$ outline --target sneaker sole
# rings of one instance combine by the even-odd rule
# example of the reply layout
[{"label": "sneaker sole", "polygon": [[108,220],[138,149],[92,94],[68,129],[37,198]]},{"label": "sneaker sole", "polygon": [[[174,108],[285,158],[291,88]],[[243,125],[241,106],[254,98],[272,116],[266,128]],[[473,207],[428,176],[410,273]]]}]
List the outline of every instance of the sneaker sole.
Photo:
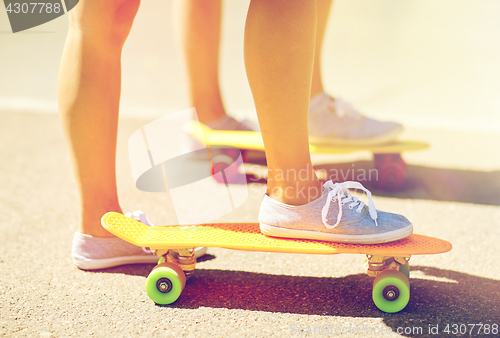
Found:
[{"label": "sneaker sole", "polygon": [[[151,254],[150,256],[134,256],[116,257],[104,259],[90,259],[82,257],[72,257],[73,262],[79,269],[86,270],[96,270],[120,266],[124,265],[143,264],[156,264],[160,258],[155,255]],[[196,247],[194,252],[196,259],[206,254],[207,250],[207,247]]]},{"label": "sneaker sole", "polygon": [[285,228],[272,226],[264,223],[260,223],[260,230],[265,236],[299,239],[309,239],[343,243],[362,244],[377,244],[395,241],[408,237],[413,233],[413,227],[411,224],[404,228],[398,230],[380,234],[362,235],[353,235],[335,234],[317,231],[303,230]]},{"label": "sneaker sole", "polygon": [[104,259],[91,259],[76,257],[72,257],[74,263],[79,269],[86,270],[96,270],[115,267],[124,265],[135,264],[156,264],[159,258],[151,254],[151,256],[139,256],[117,257],[110,258]]}]

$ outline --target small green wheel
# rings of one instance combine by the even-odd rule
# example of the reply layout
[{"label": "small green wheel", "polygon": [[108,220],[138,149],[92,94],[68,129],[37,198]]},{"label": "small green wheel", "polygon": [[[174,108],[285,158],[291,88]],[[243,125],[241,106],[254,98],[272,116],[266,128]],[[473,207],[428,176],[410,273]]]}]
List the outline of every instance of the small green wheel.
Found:
[{"label": "small green wheel", "polygon": [[410,274],[410,267],[408,262],[404,263],[406,264],[400,266],[399,269],[400,272],[403,273],[409,280]]},{"label": "small green wheel", "polygon": [[186,283],[186,278],[184,273],[180,267],[173,263],[163,263],[158,265],[157,265],[149,275],[146,281],[146,291],[151,300],[158,304],[164,305],[173,303],[178,299]]},{"label": "small green wheel", "polygon": [[375,304],[380,310],[389,313],[394,313],[403,310],[409,302],[410,292],[409,280],[402,272],[394,270],[386,270],[378,275],[374,281],[372,297]]}]

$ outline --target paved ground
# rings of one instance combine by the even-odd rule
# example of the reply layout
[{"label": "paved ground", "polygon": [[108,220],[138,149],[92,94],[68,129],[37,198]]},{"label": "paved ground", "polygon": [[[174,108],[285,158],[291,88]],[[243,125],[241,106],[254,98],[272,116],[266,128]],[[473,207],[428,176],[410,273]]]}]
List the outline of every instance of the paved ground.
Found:
[{"label": "paved ground", "polygon": [[[77,223],[76,194],[62,136],[56,115],[2,112],[0,149],[3,156],[0,197],[2,216],[0,231],[0,266],[1,332],[8,336],[65,336],[69,335],[132,336],[148,333],[206,336],[248,336],[287,335],[297,326],[306,327],[326,324],[339,327],[351,324],[388,328],[441,326],[456,323],[498,323],[500,319],[500,269],[495,262],[500,253],[498,248],[500,209],[499,171],[455,169],[410,161],[409,180],[406,188],[398,193],[389,193],[374,189],[376,206],[383,210],[394,210],[414,221],[416,232],[444,238],[454,243],[454,251],[442,255],[412,258],[412,300],[403,312],[393,315],[383,314],[375,308],[370,298],[371,280],[364,274],[362,256],[316,256],[255,253],[213,249],[198,266],[199,270],[187,284],[186,291],[174,305],[166,307],[156,306],[149,300],[144,290],[145,278],[153,266],[127,266],[95,272],[83,272],[74,267],[69,257],[71,237]],[[168,223],[167,195],[141,193],[135,190],[128,165],[126,143],[129,135],[146,121],[123,119],[119,140],[119,188],[124,208],[130,210],[139,208],[153,215],[153,223]],[[256,221],[262,185],[252,185],[249,200],[235,212],[225,217],[225,221]],[[438,135],[428,132],[428,139],[435,147],[414,156],[425,156],[429,162],[440,157],[440,148],[457,141],[457,135],[450,133],[445,141]],[[467,138],[478,142],[461,148],[460,155],[473,157],[482,144],[495,144],[494,139],[471,133]],[[353,162],[356,168],[368,168],[370,163],[362,159]],[[341,169],[342,165],[324,162],[319,168]],[[416,130],[408,133],[426,133]]]},{"label": "paved ground", "polygon": [[[454,250],[444,255],[412,257],[411,301],[403,312],[390,315],[378,311],[371,301],[371,280],[364,274],[363,257],[352,255],[325,256],[270,254],[211,249],[177,302],[170,306],[155,306],[146,295],[143,284],[153,265],[127,266],[87,273],[74,267],[70,259],[71,239],[78,222],[77,196],[61,129],[54,111],[56,69],[64,37],[64,19],[39,27],[39,33],[2,34],[0,73],[0,246],[0,335],[8,337],[40,337],[92,336],[101,337],[170,336],[231,337],[296,336],[299,330],[318,327],[335,332],[335,328],[360,327],[350,336],[369,336],[400,328],[403,336],[430,336],[429,329],[439,329],[439,336],[446,336],[447,324],[453,337],[454,324],[467,324],[476,337],[479,324],[500,325],[500,268],[495,259],[500,256],[500,184],[498,72],[494,65],[500,54],[492,41],[498,41],[498,4],[488,1],[441,2],[423,1],[421,7],[409,2],[381,1],[378,7],[369,1],[338,1],[334,17],[338,20],[330,29],[328,54],[337,46],[351,46],[333,28],[341,29],[356,45],[338,51],[325,77],[332,91],[342,90],[362,107],[382,116],[397,116],[409,126],[403,137],[423,140],[432,144],[429,150],[406,154],[410,174],[404,190],[390,193],[371,186],[377,208],[404,214],[413,222],[418,233],[445,238],[454,244]],[[161,25],[146,26],[147,14],[158,15],[146,4],[129,43],[124,63],[129,80],[124,84],[124,117],[120,122],[118,146],[118,187],[124,210],[143,209],[159,224],[167,224],[172,217],[167,194],[146,194],[135,190],[128,163],[127,140],[134,131],[163,113],[184,107],[183,80],[175,65],[175,53],[164,48],[172,41],[166,39],[163,52],[149,55],[138,52],[160,44],[154,40],[140,39],[141,32],[158,30]],[[252,110],[246,87],[234,86],[241,78],[240,60],[226,51],[223,77],[229,107],[245,114]],[[353,156],[314,158],[319,168],[334,169],[369,168],[371,164],[367,153]],[[243,206],[222,221],[256,221],[263,184],[249,185],[250,196]],[[245,5],[227,5],[226,21],[239,27]],[[240,43],[233,30],[225,35],[225,48]],[[362,49],[372,57],[352,59]],[[367,25],[351,24],[358,14]],[[398,40],[393,54],[388,37]],[[167,81],[162,74],[171,70],[175,77]],[[1,29],[7,30],[4,19],[0,16]],[[363,71],[370,71],[367,81],[363,81]],[[367,43],[379,37],[383,44]],[[420,15],[427,25],[415,21]],[[408,42],[401,30],[413,38]]]}]

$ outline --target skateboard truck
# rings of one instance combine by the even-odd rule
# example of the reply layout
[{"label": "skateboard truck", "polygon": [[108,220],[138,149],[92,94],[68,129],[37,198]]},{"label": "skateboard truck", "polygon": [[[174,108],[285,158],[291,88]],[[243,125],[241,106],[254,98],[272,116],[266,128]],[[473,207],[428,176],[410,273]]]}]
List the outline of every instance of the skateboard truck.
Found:
[{"label": "skateboard truck", "polygon": [[384,271],[388,270],[392,270],[399,271],[409,277],[409,261],[412,256],[394,256],[372,255],[367,255],[368,263],[368,267],[367,272],[368,276],[372,277],[376,277]]},{"label": "skateboard truck", "polygon": [[153,253],[158,256],[161,257],[158,263],[160,264],[165,262],[172,263],[180,267],[184,273],[187,280],[191,276],[195,269],[196,263],[196,258],[194,252],[195,248],[183,248],[183,249],[153,250]]}]

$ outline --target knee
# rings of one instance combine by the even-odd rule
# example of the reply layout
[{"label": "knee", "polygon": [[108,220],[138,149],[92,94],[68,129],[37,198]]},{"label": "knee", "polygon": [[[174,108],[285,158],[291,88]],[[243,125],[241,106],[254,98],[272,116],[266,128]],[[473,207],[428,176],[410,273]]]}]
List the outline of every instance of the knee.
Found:
[{"label": "knee", "polygon": [[93,40],[104,40],[108,43],[114,43],[123,44],[127,38],[140,5],[140,0],[108,0],[104,1],[86,0],[81,0],[75,8],[70,13],[70,28],[79,32],[85,37],[89,37]]}]

